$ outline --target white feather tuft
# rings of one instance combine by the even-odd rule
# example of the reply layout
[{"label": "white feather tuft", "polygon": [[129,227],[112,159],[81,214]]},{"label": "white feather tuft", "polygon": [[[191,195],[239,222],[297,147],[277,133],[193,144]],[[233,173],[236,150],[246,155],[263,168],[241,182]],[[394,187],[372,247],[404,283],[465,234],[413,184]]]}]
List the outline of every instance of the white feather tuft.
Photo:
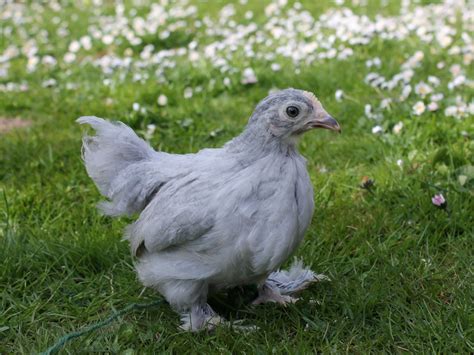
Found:
[{"label": "white feather tuft", "polygon": [[284,270],[278,270],[270,274],[266,282],[270,287],[278,289],[282,295],[290,295],[298,292],[308,287],[311,283],[326,280],[330,280],[327,276],[314,273],[311,269],[304,267],[302,260],[295,259],[295,260],[288,271]]}]

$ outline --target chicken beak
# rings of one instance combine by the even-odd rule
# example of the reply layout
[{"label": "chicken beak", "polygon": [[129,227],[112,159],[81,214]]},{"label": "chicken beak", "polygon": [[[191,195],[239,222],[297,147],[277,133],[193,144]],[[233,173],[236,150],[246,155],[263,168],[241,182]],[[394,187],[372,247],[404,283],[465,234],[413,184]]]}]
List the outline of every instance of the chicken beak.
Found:
[{"label": "chicken beak", "polygon": [[323,128],[331,130],[336,131],[341,134],[341,128],[339,124],[334,118],[329,115],[326,116],[322,118],[318,118],[311,121],[310,124],[311,128]]}]

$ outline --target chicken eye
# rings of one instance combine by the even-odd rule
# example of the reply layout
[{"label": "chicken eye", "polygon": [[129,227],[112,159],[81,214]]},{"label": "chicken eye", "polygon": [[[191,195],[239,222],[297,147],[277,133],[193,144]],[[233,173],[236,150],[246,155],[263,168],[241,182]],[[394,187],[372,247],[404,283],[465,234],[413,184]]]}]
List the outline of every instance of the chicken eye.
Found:
[{"label": "chicken eye", "polygon": [[299,109],[297,107],[293,106],[288,106],[286,110],[286,112],[288,116],[293,118],[299,115]]}]

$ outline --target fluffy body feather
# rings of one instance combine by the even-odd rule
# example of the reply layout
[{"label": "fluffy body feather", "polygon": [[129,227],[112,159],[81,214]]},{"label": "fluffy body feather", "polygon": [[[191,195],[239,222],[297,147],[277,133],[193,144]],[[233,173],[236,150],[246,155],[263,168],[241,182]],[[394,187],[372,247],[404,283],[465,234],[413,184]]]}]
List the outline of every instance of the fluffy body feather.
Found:
[{"label": "fluffy body feather", "polygon": [[[160,292],[176,310],[188,312],[195,319],[189,322],[192,331],[204,327],[206,318],[215,320],[215,315],[207,304],[207,292],[244,284],[264,284],[268,275],[277,269],[299,245],[311,220],[314,205],[312,186],[307,172],[305,159],[297,152],[294,133],[300,133],[302,123],[286,122],[280,114],[280,106],[293,102],[298,102],[316,110],[316,101],[299,90],[289,89],[263,100],[256,109],[243,133],[219,149],[204,149],[195,154],[178,155],[155,151],[123,123],[111,122],[95,117],[82,117],[77,122],[91,125],[98,133],[92,137],[85,137],[83,143],[83,156],[88,173],[108,201],[99,206],[104,213],[111,216],[128,215],[139,212],[139,218],[126,229],[126,239],[130,240],[131,251],[138,259],[136,269],[143,284]],[[302,270],[295,278],[309,279]]]}]

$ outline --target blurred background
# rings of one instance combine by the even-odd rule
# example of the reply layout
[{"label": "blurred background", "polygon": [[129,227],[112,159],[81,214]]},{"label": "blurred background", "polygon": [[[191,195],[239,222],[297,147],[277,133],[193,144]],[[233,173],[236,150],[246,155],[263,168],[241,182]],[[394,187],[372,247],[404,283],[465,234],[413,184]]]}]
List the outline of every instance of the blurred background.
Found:
[{"label": "blurred background", "polygon": [[126,244],[119,241],[126,221],[101,217],[94,207],[100,196],[87,176],[80,157],[82,129],[74,122],[81,115],[93,115],[123,121],[132,127],[156,149],[176,153],[195,152],[203,148],[220,146],[242,131],[257,102],[274,90],[293,87],[315,92],[329,113],[340,121],[344,134],[337,136],[324,131],[306,135],[299,144],[315,187],[316,212],[310,232],[298,253],[316,271],[330,275],[332,282],[315,286],[304,298],[310,301],[283,310],[271,307],[240,312],[230,306],[232,316],[250,318],[262,331],[240,337],[223,328],[210,337],[178,333],[174,314],[165,308],[133,314],[106,331],[71,343],[67,351],[140,352],[174,351],[261,352],[473,352],[472,325],[474,202],[474,100],[474,3],[468,0],[420,1],[401,0],[271,1],[76,1],[21,2],[0,0],[0,257],[3,261],[0,273],[0,353],[40,352],[65,333],[106,317],[111,309],[124,307],[128,303],[156,297],[152,291],[139,288]]}]

